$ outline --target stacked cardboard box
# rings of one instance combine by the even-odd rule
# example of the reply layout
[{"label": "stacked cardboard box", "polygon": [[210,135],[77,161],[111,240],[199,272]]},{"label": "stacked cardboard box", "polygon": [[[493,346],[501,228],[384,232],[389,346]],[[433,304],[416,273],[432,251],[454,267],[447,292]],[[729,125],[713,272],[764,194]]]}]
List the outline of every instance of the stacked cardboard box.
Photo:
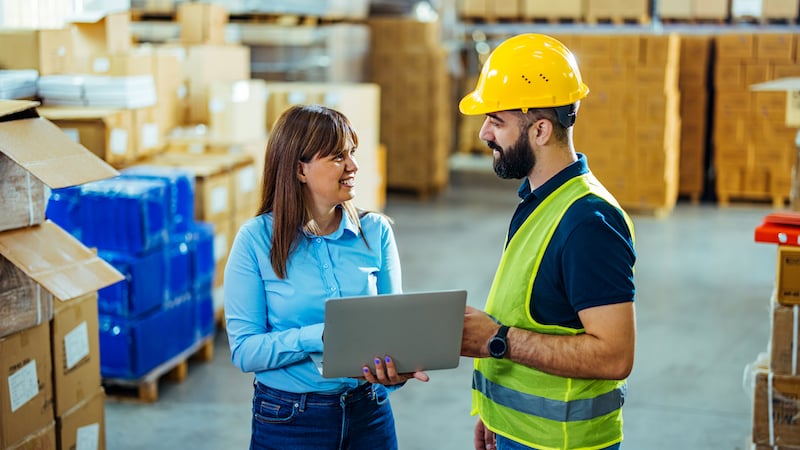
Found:
[{"label": "stacked cardboard box", "polygon": [[371,80],[380,86],[381,96],[380,136],[387,148],[387,188],[414,192],[424,197],[444,189],[449,181],[449,168],[448,164],[452,143],[452,103],[450,93],[450,80],[447,68],[448,52],[441,44],[441,25],[439,21],[420,21],[413,18],[376,18],[369,19],[371,42],[370,68]]},{"label": "stacked cardboard box", "polygon": [[730,6],[728,0],[671,0],[656,2],[658,15],[661,19],[672,20],[697,21],[709,21],[722,22],[726,21],[730,13]]},{"label": "stacked cardboard box", "polygon": [[459,7],[460,16],[465,19],[478,19],[491,22],[503,19],[517,19],[521,17],[522,7],[522,0],[460,0]]},{"label": "stacked cardboard box", "polygon": [[586,154],[593,171],[623,206],[630,209],[651,212],[659,215],[671,212],[677,200],[680,126],[678,83],[680,40],[677,35],[645,34],[627,34],[613,35],[587,34],[558,36],[575,54],[580,63],[583,79],[590,89],[588,97],[582,102],[575,127],[574,136],[577,150]]},{"label": "stacked cardboard box", "polygon": [[752,92],[749,86],[773,79],[800,75],[796,34],[775,32],[758,33],[723,33],[715,36],[716,46],[715,75],[714,79],[713,136],[714,169],[716,173],[716,191],[719,203],[725,206],[731,199],[748,200],[771,200],[776,207],[782,208],[790,194],[791,184],[791,171],[795,156],[794,142],[796,131],[785,126],[786,96],[784,92]]},{"label": "stacked cardboard box", "polygon": [[680,136],[679,194],[687,196],[695,203],[699,201],[705,189],[706,173],[707,138],[709,101],[708,84],[710,71],[712,39],[711,35],[682,35],[681,40],[681,50],[679,76],[681,129]]},{"label": "stacked cardboard box", "polygon": [[105,448],[104,412],[104,394],[100,381],[100,351],[98,343],[97,291],[122,279],[122,275],[64,230],[44,218],[46,205],[45,187],[60,188],[113,176],[116,172],[81,146],[74,143],[55,126],[35,113],[36,102],[0,102],[1,129],[0,189],[4,210],[28,209],[28,216],[11,215],[4,220],[0,240],[0,300],[2,304],[0,338],[0,446],[4,448],[73,448],[78,440],[93,448]]},{"label": "stacked cardboard box", "polygon": [[552,20],[569,19],[576,22],[584,17],[584,0],[563,0],[559,2],[554,2],[547,0],[521,0],[521,7],[522,17],[529,20],[534,19],[545,19]]},{"label": "stacked cardboard box", "polygon": [[790,23],[794,23],[798,16],[798,7],[800,3],[798,0],[761,0],[756,2],[748,0],[731,0],[731,16],[734,21],[745,20],[753,20],[761,22],[769,22],[778,20]]},{"label": "stacked cardboard box", "polygon": [[765,218],[765,223],[756,229],[756,241],[777,243],[777,258],[775,288],[770,302],[771,306],[769,353],[769,364],[762,364],[753,371],[753,423],[752,440],[757,448],[778,448],[787,450],[800,448],[800,422],[798,414],[800,410],[800,332],[797,325],[800,320],[800,240],[786,240],[787,235],[797,236],[800,229],[800,214],[782,213],[772,218],[787,222],[767,226],[769,217]]},{"label": "stacked cardboard box", "polygon": [[588,23],[610,20],[615,22],[624,21],[634,21],[642,23],[649,23],[650,15],[650,2],[646,0],[585,0],[585,12]]}]

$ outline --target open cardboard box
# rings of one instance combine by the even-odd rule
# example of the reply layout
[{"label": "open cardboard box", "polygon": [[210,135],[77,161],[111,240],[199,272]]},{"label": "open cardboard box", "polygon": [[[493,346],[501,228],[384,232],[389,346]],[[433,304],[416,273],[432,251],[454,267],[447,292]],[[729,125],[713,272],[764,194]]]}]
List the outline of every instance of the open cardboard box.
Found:
[{"label": "open cardboard box", "polygon": [[[770,92],[781,91],[786,92],[786,104],[785,123],[787,127],[794,128],[800,128],[800,77],[788,77],[750,85],[751,90],[757,92]],[[800,211],[800,133],[799,131],[794,143],[797,150],[797,155],[794,168],[792,172],[792,188],[790,194],[790,208],[795,211]]]},{"label": "open cardboard box", "polygon": [[118,175],[117,171],[84,147],[71,139],[58,127],[47,119],[40,117],[36,108],[39,102],[14,100],[0,101],[0,186],[1,201],[3,213],[0,217],[0,231],[36,225],[44,220],[47,196],[45,185],[54,188],[73,186]]}]

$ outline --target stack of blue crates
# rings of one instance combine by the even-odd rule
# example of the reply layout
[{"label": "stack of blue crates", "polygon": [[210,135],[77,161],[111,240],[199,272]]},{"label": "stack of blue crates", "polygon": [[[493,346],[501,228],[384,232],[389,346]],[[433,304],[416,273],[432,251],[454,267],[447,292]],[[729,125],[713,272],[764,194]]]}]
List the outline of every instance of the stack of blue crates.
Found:
[{"label": "stack of blue crates", "polygon": [[47,206],[47,217],[60,225],[88,246],[97,248],[98,254],[125,275],[126,279],[98,291],[98,305],[100,328],[100,357],[101,373],[104,378],[137,379],[213,334],[215,325],[211,292],[214,278],[213,225],[194,220],[194,174],[179,168],[156,166],[135,166],[121,171],[118,177],[85,184],[78,188],[54,189]]}]

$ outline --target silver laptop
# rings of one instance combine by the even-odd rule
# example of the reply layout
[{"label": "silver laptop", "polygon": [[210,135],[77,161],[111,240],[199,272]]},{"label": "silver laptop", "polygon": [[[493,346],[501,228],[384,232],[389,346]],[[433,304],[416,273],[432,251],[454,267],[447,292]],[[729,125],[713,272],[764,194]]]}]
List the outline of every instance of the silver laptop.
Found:
[{"label": "silver laptop", "polygon": [[440,291],[339,298],[328,299],[325,306],[324,350],[321,359],[318,355],[314,358],[324,378],[363,376],[362,367],[366,365],[374,370],[374,357],[392,356],[399,373],[404,373],[425,370],[447,369],[457,367],[459,363],[464,314],[467,294],[465,290]]}]

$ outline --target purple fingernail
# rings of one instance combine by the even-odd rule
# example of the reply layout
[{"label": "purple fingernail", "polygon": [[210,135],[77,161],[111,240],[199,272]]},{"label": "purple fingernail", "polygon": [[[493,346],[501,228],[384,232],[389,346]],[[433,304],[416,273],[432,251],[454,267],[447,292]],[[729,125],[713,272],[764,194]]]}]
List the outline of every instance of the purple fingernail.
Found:
[{"label": "purple fingernail", "polygon": [[362,370],[365,374],[368,373],[369,373],[369,368],[365,367],[363,367]]},{"label": "purple fingernail", "polygon": [[375,358],[374,362],[375,362],[376,365],[380,365],[381,362],[379,358]]},{"label": "purple fingernail", "polygon": [[391,361],[391,358],[388,356],[385,357],[385,362],[388,363],[392,362]]}]

